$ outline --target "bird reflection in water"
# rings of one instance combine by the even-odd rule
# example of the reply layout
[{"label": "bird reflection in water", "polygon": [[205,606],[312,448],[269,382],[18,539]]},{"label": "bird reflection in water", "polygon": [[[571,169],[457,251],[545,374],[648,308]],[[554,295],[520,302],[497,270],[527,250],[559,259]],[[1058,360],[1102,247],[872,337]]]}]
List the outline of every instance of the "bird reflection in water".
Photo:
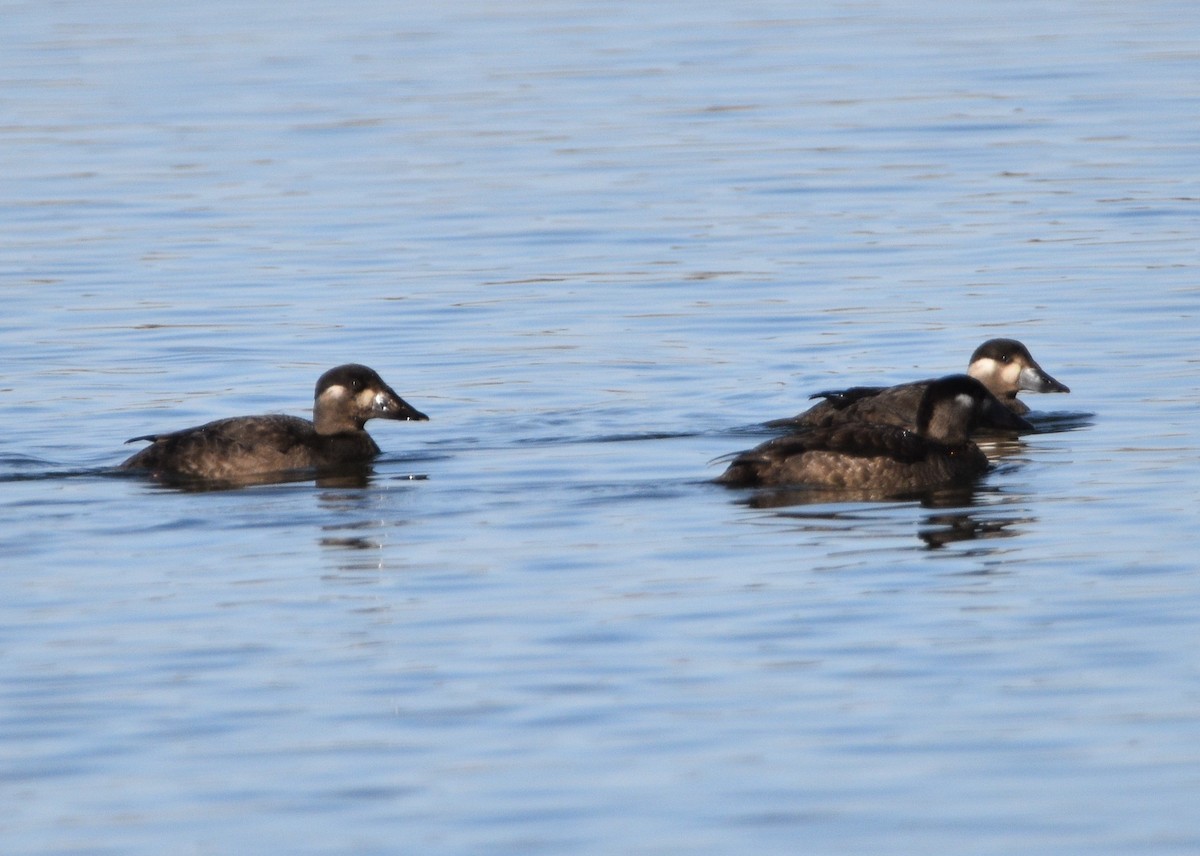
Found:
[{"label": "bird reflection in water", "polygon": [[[339,575],[362,573],[377,574],[389,565],[385,548],[394,538],[394,531],[407,523],[403,518],[397,519],[390,516],[395,507],[390,489],[363,490],[370,484],[381,484],[371,471],[359,474],[346,473],[317,480],[319,504],[330,521],[321,525],[317,544],[330,551],[329,556],[335,561]],[[383,483],[427,481],[427,474],[413,474],[384,477]]]},{"label": "bird reflection in water", "polygon": [[[901,495],[865,491],[825,490],[801,487],[760,490],[742,501],[747,507],[758,509],[777,509],[779,517],[795,521],[805,529],[854,531],[886,521],[895,522],[894,505],[915,502],[919,508],[931,510],[919,521],[916,535],[930,549],[937,549],[956,542],[1015,537],[1020,534],[1022,525],[1034,521],[1032,517],[1004,513],[995,491],[982,490],[976,485],[966,485]],[[801,510],[801,505],[813,508]]]},{"label": "bird reflection in water", "polygon": [[1032,522],[1033,518],[1029,517],[982,515],[980,509],[928,515],[918,529],[917,535],[931,549],[937,549],[956,542],[998,538],[1011,538],[1020,534],[1019,525]]}]

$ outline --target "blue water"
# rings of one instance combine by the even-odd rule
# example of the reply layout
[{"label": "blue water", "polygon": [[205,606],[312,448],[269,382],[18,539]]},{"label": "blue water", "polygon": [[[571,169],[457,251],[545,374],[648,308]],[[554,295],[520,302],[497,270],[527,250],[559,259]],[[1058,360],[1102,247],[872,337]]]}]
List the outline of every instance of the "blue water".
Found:
[{"label": "blue water", "polygon": [[[1200,17],[1189,3],[528,3],[156,4],[6,3],[0,67],[0,717],[0,850],[6,854],[445,853],[1194,854],[1200,847],[1200,575],[1197,564],[1200,259]],[[762,440],[761,421],[799,412],[813,391],[961,371],[978,343],[998,335],[1021,338],[1070,396],[1028,396],[1045,431],[989,449],[997,466],[971,494],[946,501],[791,504],[713,485],[714,459]],[[383,452],[366,486],[296,483],[192,494],[113,474],[129,437],[249,412],[307,413],[316,376],[347,360],[370,364],[431,422],[371,424]]]}]

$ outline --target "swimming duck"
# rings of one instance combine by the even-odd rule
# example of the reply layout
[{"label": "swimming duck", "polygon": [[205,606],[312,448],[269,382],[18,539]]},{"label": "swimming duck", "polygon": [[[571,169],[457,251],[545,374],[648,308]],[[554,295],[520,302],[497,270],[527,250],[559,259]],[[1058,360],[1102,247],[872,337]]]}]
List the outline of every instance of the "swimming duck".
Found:
[{"label": "swimming duck", "polygon": [[[917,411],[924,391],[932,381],[924,380],[888,387],[853,387],[845,390],[819,392],[810,397],[825,399],[798,416],[767,422],[768,427],[796,428],[825,426],[856,420],[895,425],[915,430]],[[968,374],[982,383],[996,400],[1012,413],[1023,415],[1031,409],[1016,396],[1019,391],[1068,393],[1070,389],[1044,371],[1021,342],[1011,339],[998,338],[986,341],[975,350],[970,359]],[[977,428],[1003,428],[1007,422],[1010,430],[1031,431],[1034,427],[1027,422],[1017,428],[1000,413],[988,407],[982,415]]]},{"label": "swimming duck", "polygon": [[363,426],[371,418],[426,421],[428,417],[404,401],[374,370],[359,364],[345,364],[323,373],[315,385],[313,421],[281,414],[227,418],[170,433],[139,436],[126,442],[148,440],[152,443],[122,463],[121,469],[145,469],[161,475],[234,482],[258,475],[300,469],[333,469],[366,464],[381,451]]},{"label": "swimming duck", "polygon": [[970,358],[968,374],[980,381],[1013,412],[1022,415],[1029,412],[1029,406],[1017,398],[1018,392],[1023,391],[1042,393],[1069,393],[1070,389],[1043,370],[1023,343],[1013,339],[997,338],[986,341],[977,348]]},{"label": "swimming duck", "polygon": [[[718,481],[733,486],[808,485],[827,488],[863,490],[886,494],[899,494],[966,482],[984,473],[988,467],[987,457],[969,438],[991,396],[981,382],[966,375],[952,375],[925,383],[918,406],[915,431],[898,426],[850,419],[776,438],[748,451],[738,453]],[[1001,407],[1016,425],[1025,421]]]}]

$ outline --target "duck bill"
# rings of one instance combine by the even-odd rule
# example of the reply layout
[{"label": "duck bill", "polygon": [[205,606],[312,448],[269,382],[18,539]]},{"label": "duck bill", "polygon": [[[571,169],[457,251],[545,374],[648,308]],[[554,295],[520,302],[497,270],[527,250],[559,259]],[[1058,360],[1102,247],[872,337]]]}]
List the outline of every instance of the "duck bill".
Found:
[{"label": "duck bill", "polygon": [[978,412],[976,428],[980,428],[1027,433],[1035,430],[1033,425],[1021,416],[1015,413],[994,396],[990,396],[981,402]]},{"label": "duck bill", "polygon": [[428,416],[414,408],[392,390],[390,388],[380,392],[375,396],[372,407],[372,416],[376,418],[390,419],[404,421],[428,421]]},{"label": "duck bill", "polygon": [[1022,368],[1018,380],[1019,390],[1042,393],[1070,393],[1069,388],[1052,377],[1042,370],[1040,366],[1035,363]]}]

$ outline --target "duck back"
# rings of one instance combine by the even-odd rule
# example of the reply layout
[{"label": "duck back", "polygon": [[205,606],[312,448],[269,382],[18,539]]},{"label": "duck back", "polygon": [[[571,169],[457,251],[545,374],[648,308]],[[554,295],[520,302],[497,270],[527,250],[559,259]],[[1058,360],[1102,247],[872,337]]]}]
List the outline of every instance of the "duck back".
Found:
[{"label": "duck back", "polygon": [[862,421],[916,430],[916,415],[925,387],[925,382],[913,382],[890,387],[872,386],[853,387],[845,390],[819,392],[810,397],[823,399],[806,411],[794,417],[776,420],[766,423],[768,427],[794,429],[831,427],[838,424]]}]

